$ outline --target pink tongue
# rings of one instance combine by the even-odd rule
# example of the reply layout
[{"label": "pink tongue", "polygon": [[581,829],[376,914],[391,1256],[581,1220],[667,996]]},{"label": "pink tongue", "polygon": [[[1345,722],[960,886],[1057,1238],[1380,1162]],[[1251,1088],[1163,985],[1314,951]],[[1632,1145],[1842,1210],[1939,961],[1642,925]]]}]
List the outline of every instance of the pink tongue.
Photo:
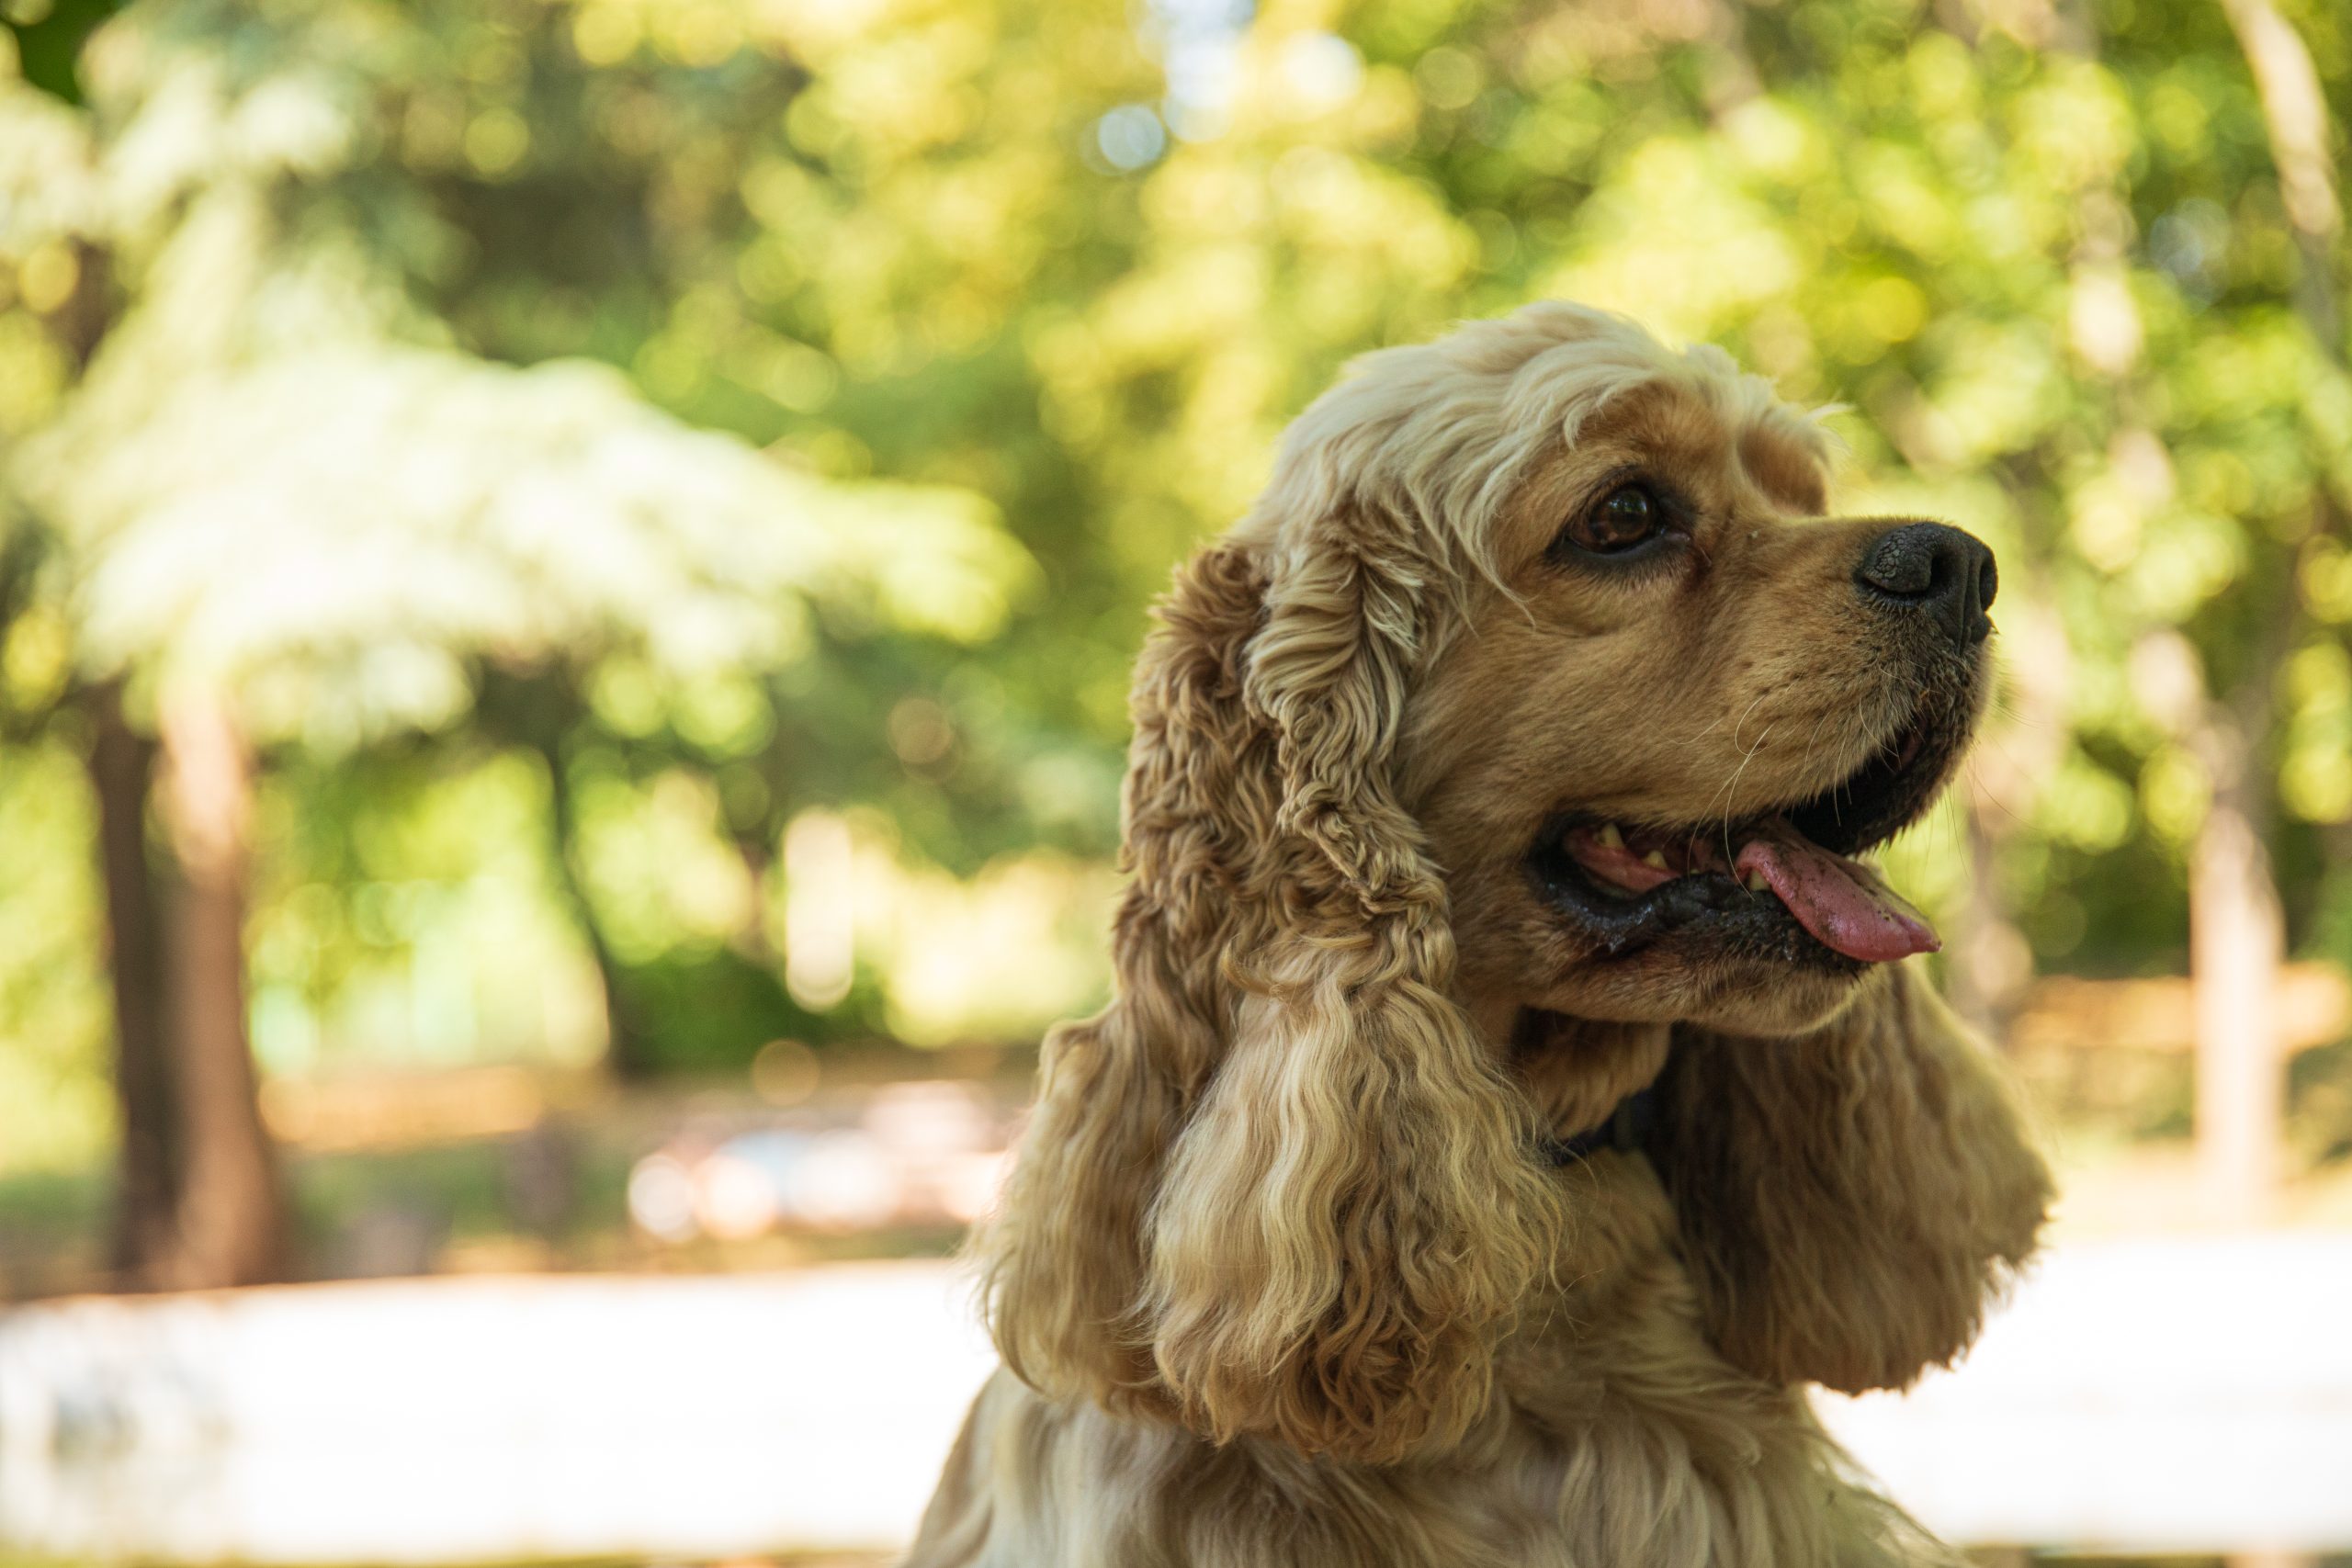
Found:
[{"label": "pink tongue", "polygon": [[1781,901],[1814,937],[1835,951],[1860,960],[1881,962],[1940,949],[1940,939],[1919,912],[1885,886],[1871,867],[1824,850],[1777,817],[1765,824],[1758,836],[1741,846],[1734,869],[1743,880],[1750,872],[1760,873]]}]

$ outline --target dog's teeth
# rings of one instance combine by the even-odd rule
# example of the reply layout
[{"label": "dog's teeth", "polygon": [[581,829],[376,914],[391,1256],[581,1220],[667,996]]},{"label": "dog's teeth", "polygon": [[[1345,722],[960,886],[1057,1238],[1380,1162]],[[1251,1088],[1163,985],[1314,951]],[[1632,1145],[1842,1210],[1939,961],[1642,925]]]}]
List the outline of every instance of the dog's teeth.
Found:
[{"label": "dog's teeth", "polygon": [[1656,870],[1669,870],[1668,863],[1661,851],[1654,849],[1642,856],[1643,863]]},{"label": "dog's teeth", "polygon": [[1744,886],[1748,891],[1760,893],[1768,890],[1769,885],[1766,878],[1760,871],[1750,870],[1744,880]]},{"label": "dog's teeth", "polygon": [[1595,836],[1599,843],[1606,848],[1618,849],[1624,847],[1624,840],[1621,830],[1617,825],[1611,822],[1601,825]]}]

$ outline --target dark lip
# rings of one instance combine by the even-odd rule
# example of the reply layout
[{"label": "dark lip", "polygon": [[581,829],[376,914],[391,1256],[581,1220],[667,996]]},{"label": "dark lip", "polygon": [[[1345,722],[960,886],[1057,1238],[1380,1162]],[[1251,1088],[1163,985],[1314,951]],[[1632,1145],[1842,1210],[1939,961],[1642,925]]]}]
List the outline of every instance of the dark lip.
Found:
[{"label": "dark lip", "polygon": [[1527,870],[1539,897],[1555,911],[1569,916],[1601,957],[1625,957],[1683,936],[1702,932],[1721,954],[1840,973],[1858,973],[1867,965],[1818,942],[1770,892],[1752,892],[1721,873],[1688,874],[1637,896],[1604,890],[1558,840],[1561,834],[1595,818],[1580,816],[1559,818],[1559,828],[1527,856]]},{"label": "dark lip", "polygon": [[1923,817],[1941,794],[1974,728],[1974,702],[1972,689],[1949,694],[1930,693],[1917,704],[1905,725],[1848,777],[1817,795],[1750,818],[1749,824],[1780,814],[1814,842],[1838,854],[1854,855],[1882,844]]},{"label": "dark lip", "polygon": [[[1676,937],[1702,932],[1717,953],[1841,974],[1860,973],[1867,964],[1820,943],[1770,892],[1752,892],[1723,872],[1692,872],[1636,896],[1600,886],[1562,843],[1566,833],[1602,820],[1598,813],[1566,809],[1548,818],[1525,859],[1528,874],[1540,899],[1573,920],[1605,957],[1624,956]],[[1638,824],[1647,829],[1735,845],[1771,816],[1781,816],[1814,842],[1837,853],[1853,856],[1883,843],[1923,816],[1943,791],[1973,729],[1977,696],[1973,679],[1924,693],[1906,721],[1855,771],[1820,793],[1729,820],[1701,825]]]}]

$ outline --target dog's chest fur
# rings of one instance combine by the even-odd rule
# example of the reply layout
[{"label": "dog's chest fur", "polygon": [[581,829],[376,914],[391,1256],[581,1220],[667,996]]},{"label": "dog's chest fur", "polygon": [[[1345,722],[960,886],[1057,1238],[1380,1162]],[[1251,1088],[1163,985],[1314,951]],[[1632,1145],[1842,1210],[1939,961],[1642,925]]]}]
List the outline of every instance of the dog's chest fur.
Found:
[{"label": "dog's chest fur", "polygon": [[1482,1430],[1442,1463],[1372,1468],[1304,1456],[1280,1444],[1247,1438],[1216,1448],[1169,1423],[1114,1416],[1090,1404],[1050,1403],[1001,1371],[978,1400],[907,1568],[1617,1568],[1636,1564],[1877,1564],[1936,1560],[1900,1515],[1851,1483],[1797,1390],[1761,1383],[1722,1360],[1704,1341],[1697,1297],[1677,1256],[1671,1203],[1645,1158],[1609,1149],[1561,1170],[1578,1200],[1574,1273],[1535,1302],[1496,1357],[1498,1398]]}]

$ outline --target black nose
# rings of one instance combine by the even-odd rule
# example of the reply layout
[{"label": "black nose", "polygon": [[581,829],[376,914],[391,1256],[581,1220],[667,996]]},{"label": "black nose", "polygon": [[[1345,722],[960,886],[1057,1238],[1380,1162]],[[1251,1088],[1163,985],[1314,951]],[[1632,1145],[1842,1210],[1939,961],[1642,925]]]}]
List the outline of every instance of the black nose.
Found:
[{"label": "black nose", "polygon": [[1992,627],[1986,614],[1997,592],[1997,573],[1992,551],[1975,537],[1956,528],[1928,522],[1896,525],[1866,547],[1855,571],[1855,581],[1864,595],[1893,606],[1925,612],[1940,625],[1954,643],[1965,647],[1983,641]]}]

